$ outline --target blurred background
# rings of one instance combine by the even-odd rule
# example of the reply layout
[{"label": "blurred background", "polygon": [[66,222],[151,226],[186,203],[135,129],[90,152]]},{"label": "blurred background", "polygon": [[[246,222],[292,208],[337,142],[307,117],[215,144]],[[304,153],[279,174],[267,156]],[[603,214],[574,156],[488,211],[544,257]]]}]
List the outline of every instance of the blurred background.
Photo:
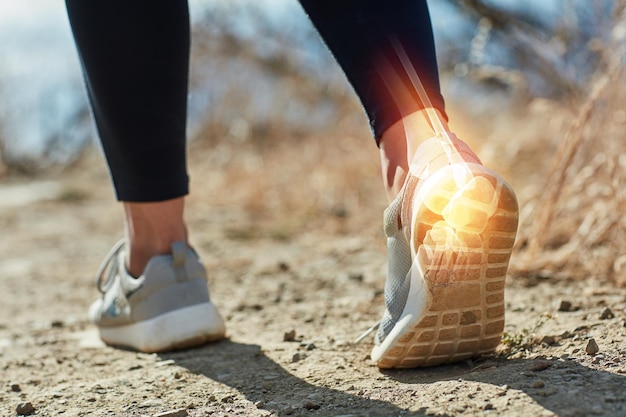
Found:
[{"label": "blurred background", "polygon": [[[485,163],[499,170],[516,188],[523,212],[512,272],[520,277],[576,279],[594,276],[622,286],[626,280],[626,172],[623,58],[626,35],[624,0],[430,0],[444,93],[452,118],[452,128],[475,148]],[[295,0],[191,0],[192,30],[192,69],[189,102],[189,141],[194,154],[211,166],[212,177],[217,189],[236,183],[242,172],[268,172],[268,179],[259,182],[244,202],[254,211],[276,210],[277,201],[294,211],[303,205],[303,194],[315,201],[302,210],[327,210],[340,217],[363,206],[379,184],[376,152],[361,107],[339,69]],[[0,8],[0,182],[25,181],[87,169],[85,159],[99,151],[63,2],[59,0],[5,0]],[[304,193],[285,193],[282,186],[299,179],[310,184]],[[284,166],[296,155],[308,155],[298,175]],[[345,151],[335,160],[327,153],[327,145],[340,141]],[[259,195],[281,195],[270,202]],[[310,175],[321,166],[327,174]],[[270,172],[280,165],[282,172]]]}]

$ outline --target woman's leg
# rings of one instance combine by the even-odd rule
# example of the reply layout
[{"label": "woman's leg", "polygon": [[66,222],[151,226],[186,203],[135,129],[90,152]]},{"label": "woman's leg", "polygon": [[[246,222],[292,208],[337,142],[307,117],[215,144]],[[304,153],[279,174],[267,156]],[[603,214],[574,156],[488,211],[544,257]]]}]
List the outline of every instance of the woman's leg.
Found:
[{"label": "woman's leg", "polygon": [[[408,170],[408,161],[412,159],[418,146],[425,140],[435,136],[435,131],[429,120],[426,109],[428,105],[420,100],[409,76],[393,46],[393,42],[399,44],[405,52],[424,86],[432,106],[447,130],[444,98],[441,94],[434,42],[429,11],[425,0],[398,0],[384,3],[376,0],[300,0],[303,6],[327,45],[336,58],[361,101],[368,116],[373,133],[381,152],[384,185],[390,202],[398,193]],[[411,135],[406,134],[407,128],[411,129]]]},{"label": "woman's leg", "polygon": [[[493,351],[499,343],[504,325],[504,281],[517,227],[518,209],[513,191],[498,175],[483,167],[471,149],[448,131],[443,99],[440,92],[432,31],[426,0],[399,0],[384,2],[373,0],[300,0],[353,86],[367,113],[376,139],[380,147],[384,182],[390,202],[385,214],[384,226],[388,245],[388,271],[385,289],[385,310],[376,335],[371,357],[381,368],[426,366],[463,360]],[[425,89],[428,100],[420,98],[412,77],[416,73]]]},{"label": "woman's leg", "polygon": [[169,253],[171,242],[188,240],[183,218],[184,197],[188,192],[188,177],[186,167],[186,119],[189,49],[190,41],[188,7],[186,1],[156,2],[141,0],[66,0],[67,10],[82,64],[89,97],[99,134],[111,174],[117,197],[124,205],[126,232],[129,247],[127,265],[132,275],[140,275],[146,263],[153,255]]},{"label": "woman's leg", "polygon": [[[421,141],[435,135],[426,115],[426,106],[416,95],[409,78],[392,46],[392,41],[398,41],[407,53],[426,90],[432,104],[437,110],[443,122],[447,120],[443,96],[441,95],[431,22],[426,1],[404,0],[390,2],[341,0],[337,1],[301,0],[302,5],[340,65],[361,101],[369,119],[374,136],[381,150],[384,184],[390,200],[399,192],[408,166],[408,160]],[[402,119],[409,115],[419,134],[408,137],[402,125]],[[398,74],[395,82],[391,83],[386,73],[390,68]]]}]

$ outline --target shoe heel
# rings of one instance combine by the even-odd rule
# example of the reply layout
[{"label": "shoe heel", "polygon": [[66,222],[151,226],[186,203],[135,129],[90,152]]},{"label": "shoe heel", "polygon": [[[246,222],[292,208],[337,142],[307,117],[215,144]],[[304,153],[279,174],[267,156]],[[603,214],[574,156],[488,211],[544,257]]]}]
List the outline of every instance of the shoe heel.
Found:
[{"label": "shoe heel", "polygon": [[504,293],[506,273],[517,230],[518,208],[514,192],[500,177],[482,167],[476,166],[472,177],[464,185],[448,181],[436,185],[414,215],[412,247],[417,247],[413,268],[419,268],[427,291],[427,305],[422,315],[399,332],[397,338],[377,362],[380,368],[410,368],[455,362],[493,352],[500,342],[504,326]]}]

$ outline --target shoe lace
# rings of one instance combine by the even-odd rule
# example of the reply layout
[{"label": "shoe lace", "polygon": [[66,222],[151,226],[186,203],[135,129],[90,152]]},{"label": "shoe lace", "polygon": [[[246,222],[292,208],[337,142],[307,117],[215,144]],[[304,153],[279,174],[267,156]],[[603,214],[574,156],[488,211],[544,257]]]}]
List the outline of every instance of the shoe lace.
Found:
[{"label": "shoe lace", "polygon": [[381,321],[379,321],[373,325],[358,337],[357,338],[354,343],[357,344],[361,343],[362,341],[372,333],[377,330],[381,323]]},{"label": "shoe lace", "polygon": [[99,269],[96,276],[96,286],[101,293],[105,293],[110,287],[116,274],[118,273],[119,267],[117,260],[118,255],[123,248],[125,243],[125,239],[120,239],[110,250],[106,256]]}]

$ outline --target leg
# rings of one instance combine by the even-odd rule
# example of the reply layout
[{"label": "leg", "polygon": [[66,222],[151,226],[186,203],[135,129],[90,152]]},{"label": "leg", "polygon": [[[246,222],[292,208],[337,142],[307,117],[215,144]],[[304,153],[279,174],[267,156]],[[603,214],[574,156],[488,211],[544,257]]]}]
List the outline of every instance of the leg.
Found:
[{"label": "leg", "polygon": [[[385,232],[388,238],[388,271],[385,289],[385,311],[377,333],[372,358],[380,368],[426,366],[462,360],[493,351],[500,341],[504,320],[504,281],[517,227],[517,204],[511,188],[496,174],[481,166],[478,158],[467,146],[448,130],[443,99],[440,92],[431,25],[425,0],[399,0],[385,4],[372,0],[342,0],[338,1],[300,0],[350,81],[364,106],[380,148],[384,183],[390,203],[385,213]],[[417,93],[412,73],[416,72],[424,86],[427,99]],[[407,54],[405,59],[396,46]]]},{"label": "leg", "polygon": [[129,246],[127,266],[132,275],[139,276],[152,256],[169,252],[171,243],[187,239],[183,216],[183,197],[188,191],[185,148],[189,37],[188,9],[185,1],[166,2],[157,6],[147,1],[94,1],[66,0],[68,13],[81,59],[92,108],[118,199],[124,203],[126,234]]},{"label": "leg", "polygon": [[[392,47],[391,39],[398,40],[407,53],[424,86],[432,104],[447,129],[444,101],[440,89],[432,29],[426,1],[400,0],[381,6],[380,2],[372,0],[359,1],[343,0],[337,1],[301,0],[302,4],[337,60],[360,99],[368,116],[376,140],[380,148],[384,184],[390,202],[398,194],[408,169],[408,161],[412,160],[419,145],[424,141],[435,136],[435,130],[429,121],[425,110],[426,104],[421,102],[412,87],[412,83]],[[479,159],[460,141],[454,144],[465,149],[472,162]],[[385,60],[390,66],[381,65]],[[394,78],[387,72],[394,71]]]},{"label": "leg", "polygon": [[172,243],[181,241],[188,244],[187,232],[183,214],[184,206],[184,196],[164,201],[140,203],[124,202],[125,220],[125,238],[129,245],[127,253],[126,265],[129,273],[136,277],[140,276],[150,259],[155,256],[170,253]]},{"label": "leg", "polygon": [[125,220],[126,238],[109,253],[98,275],[98,287],[104,295],[91,306],[90,315],[99,328],[101,338],[107,343],[149,352],[163,351],[196,345],[222,338],[225,332],[224,323],[209,297],[205,270],[195,252],[188,245],[184,214],[184,197],[188,192],[188,179],[186,167],[186,109],[190,37],[188,7],[186,1],[154,2],[143,0],[66,0],[67,9],[82,64],[89,97],[118,200],[123,203]]}]

